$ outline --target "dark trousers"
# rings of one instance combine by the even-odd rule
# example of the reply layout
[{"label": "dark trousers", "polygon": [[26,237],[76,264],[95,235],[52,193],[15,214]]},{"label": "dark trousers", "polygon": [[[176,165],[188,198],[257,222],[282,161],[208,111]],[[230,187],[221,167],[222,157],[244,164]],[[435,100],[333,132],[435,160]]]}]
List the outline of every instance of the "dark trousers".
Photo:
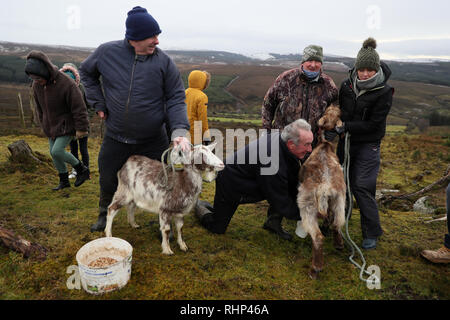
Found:
[{"label": "dark trousers", "polygon": [[118,183],[117,173],[122,167],[130,156],[135,155],[141,155],[156,160],[161,161],[161,156],[168,147],[167,140],[163,146],[154,143],[136,144],[128,144],[119,142],[107,136],[105,136],[100,149],[98,160],[98,165],[100,177],[100,197],[99,204],[100,210],[107,208],[112,201],[113,196],[117,189]]},{"label": "dark trousers", "polygon": [[351,190],[360,209],[362,234],[364,238],[378,238],[383,232],[380,223],[378,208],[375,198],[376,190],[376,183],[380,165],[380,143],[356,143],[350,145],[350,164],[349,173]]},{"label": "dark trousers", "polygon": [[264,200],[258,198],[258,199],[243,195],[238,198],[230,197],[230,191],[225,187],[226,183],[225,184],[222,179],[220,172],[215,182],[216,188],[212,212],[207,214],[202,218],[201,223],[205,228],[214,233],[220,234],[224,234],[235,212],[240,204],[255,203]]},{"label": "dark trousers", "polygon": [[234,214],[238,207],[239,203],[239,199],[230,199],[222,183],[221,184],[220,172],[215,182],[216,188],[214,200],[214,206],[212,212],[207,214],[202,218],[201,223],[205,228],[211,232],[219,234],[224,234]]},{"label": "dark trousers", "polygon": [[449,183],[446,190],[446,205],[447,217],[447,221],[448,233],[445,235],[444,244],[449,250],[450,248],[450,183]]},{"label": "dark trousers", "polygon": [[81,160],[84,165],[89,168],[89,163],[88,142],[88,138],[87,136],[80,139],[73,139],[70,143],[70,149],[72,154],[75,158],[79,159],[78,154],[78,149],[80,152],[81,156],[82,160]]}]

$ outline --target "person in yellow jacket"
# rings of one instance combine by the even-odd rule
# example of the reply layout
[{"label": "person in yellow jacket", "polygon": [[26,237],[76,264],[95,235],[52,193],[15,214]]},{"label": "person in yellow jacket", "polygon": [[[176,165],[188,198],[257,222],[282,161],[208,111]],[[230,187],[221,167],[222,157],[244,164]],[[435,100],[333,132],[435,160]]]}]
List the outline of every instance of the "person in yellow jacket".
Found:
[{"label": "person in yellow jacket", "polygon": [[[211,77],[207,71],[193,70],[189,75],[188,80],[189,88],[185,90],[186,97],[187,113],[190,126],[191,143],[195,145],[204,142],[209,143],[211,139],[209,133],[207,114],[208,96],[203,92],[209,85]],[[201,131],[200,128],[200,121],[201,123]]]}]

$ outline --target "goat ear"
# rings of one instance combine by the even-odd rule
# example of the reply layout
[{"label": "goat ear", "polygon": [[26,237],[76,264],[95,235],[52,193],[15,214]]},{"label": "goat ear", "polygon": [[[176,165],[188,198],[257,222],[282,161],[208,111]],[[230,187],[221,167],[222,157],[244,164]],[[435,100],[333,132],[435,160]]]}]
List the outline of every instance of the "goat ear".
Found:
[{"label": "goat ear", "polygon": [[206,146],[210,151],[213,151],[217,143],[215,142]]}]

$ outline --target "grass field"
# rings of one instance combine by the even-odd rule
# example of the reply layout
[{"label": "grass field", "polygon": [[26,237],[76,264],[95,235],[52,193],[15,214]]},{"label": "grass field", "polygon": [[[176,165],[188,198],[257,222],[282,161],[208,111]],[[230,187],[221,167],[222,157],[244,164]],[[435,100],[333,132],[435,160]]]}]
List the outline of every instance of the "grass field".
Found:
[{"label": "grass field", "polygon": [[[101,296],[92,296],[81,290],[69,290],[65,284],[70,275],[66,272],[68,267],[76,264],[75,255],[80,247],[91,240],[102,237],[103,233],[90,233],[89,226],[96,220],[99,189],[96,160],[101,142],[96,138],[90,138],[89,143],[92,167],[92,179],[78,188],[73,187],[57,193],[50,190],[57,184],[57,173],[52,170],[23,171],[8,161],[7,145],[23,138],[33,150],[48,155],[47,139],[33,135],[9,135],[0,137],[0,225],[12,230],[29,240],[39,243],[49,249],[46,261],[25,259],[19,254],[0,245],[0,299],[195,299],[279,299],[284,300],[319,299],[450,299],[450,265],[436,265],[429,263],[420,257],[420,250],[441,247],[446,229],[445,223],[423,224],[423,215],[404,208],[413,204],[405,202],[392,208],[381,208],[380,217],[384,233],[376,250],[364,252],[367,264],[379,266],[381,271],[381,289],[369,290],[364,282],[359,280],[359,271],[348,261],[349,251],[338,252],[334,249],[330,238],[324,242],[325,266],[317,281],[311,280],[307,274],[311,259],[311,240],[296,238],[291,242],[280,239],[262,228],[268,206],[266,202],[239,206],[225,235],[213,235],[200,226],[193,215],[185,217],[184,238],[189,248],[187,253],[181,252],[175,241],[171,242],[173,256],[162,255],[158,237],[159,227],[157,216],[138,210],[135,219],[142,228],[135,230],[128,225],[124,210],[115,218],[112,235],[127,240],[134,248],[131,280],[123,289]],[[450,145],[445,144],[449,136],[437,135],[429,136],[403,135],[401,128],[390,128],[382,146],[382,165],[377,188],[398,189],[403,193],[418,190],[438,179],[449,162]],[[349,226],[351,238],[359,245],[361,241],[359,210],[355,207]],[[444,208],[444,186],[430,191],[430,201],[435,207]],[[214,183],[205,183],[200,199],[212,202],[214,195]],[[295,227],[294,221],[283,221],[284,227],[293,234]]]}]

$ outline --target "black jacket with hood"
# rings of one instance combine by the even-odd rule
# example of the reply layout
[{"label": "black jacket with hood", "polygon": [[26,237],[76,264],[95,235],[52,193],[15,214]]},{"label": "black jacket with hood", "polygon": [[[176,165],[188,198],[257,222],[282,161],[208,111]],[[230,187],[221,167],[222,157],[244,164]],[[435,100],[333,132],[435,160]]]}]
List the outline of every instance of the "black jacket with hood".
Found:
[{"label": "black jacket with hood", "polygon": [[279,133],[271,133],[273,134],[263,135],[259,139],[251,141],[245,148],[242,148],[226,159],[225,164],[225,169],[219,172],[216,180],[216,184],[222,184],[223,189],[227,191],[227,201],[239,203],[255,203],[266,199],[274,211],[291,220],[300,220],[300,214],[296,200],[298,189],[298,174],[300,167],[299,159],[289,151],[286,145],[282,140]]}]

